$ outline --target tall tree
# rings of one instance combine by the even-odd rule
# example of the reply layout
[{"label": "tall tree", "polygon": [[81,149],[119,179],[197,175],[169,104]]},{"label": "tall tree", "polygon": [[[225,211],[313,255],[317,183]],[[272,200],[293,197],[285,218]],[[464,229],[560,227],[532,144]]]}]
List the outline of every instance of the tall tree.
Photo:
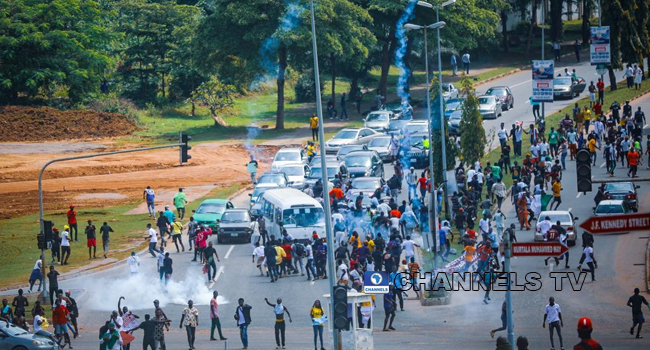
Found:
[{"label": "tall tree", "polygon": [[562,18],[563,14],[563,0],[550,0],[550,21],[551,19],[550,28],[550,34],[552,41],[561,41],[563,33],[563,22]]},{"label": "tall tree", "polygon": [[610,41],[611,63],[608,67],[610,82],[610,90],[617,90],[617,79],[614,70],[622,67],[621,54],[621,47],[622,27],[626,25],[623,23],[629,16],[622,7],[620,0],[608,0],[603,3],[602,6],[603,13],[602,24],[610,27]]},{"label": "tall tree", "polygon": [[65,90],[71,102],[78,102],[89,94],[97,91],[104,72],[110,61],[109,57],[102,49],[110,39],[108,31],[100,25],[104,14],[100,10],[97,2],[89,0],[2,0],[0,4],[0,103],[17,103],[20,95],[33,99],[40,91],[57,86]]},{"label": "tall tree", "polygon": [[462,107],[462,115],[459,130],[462,135],[460,145],[460,153],[463,161],[469,165],[479,160],[484,156],[487,143],[486,135],[482,124],[483,119],[479,109],[478,99],[475,93],[472,83],[469,78],[465,77],[461,80],[462,92],[467,97]]}]

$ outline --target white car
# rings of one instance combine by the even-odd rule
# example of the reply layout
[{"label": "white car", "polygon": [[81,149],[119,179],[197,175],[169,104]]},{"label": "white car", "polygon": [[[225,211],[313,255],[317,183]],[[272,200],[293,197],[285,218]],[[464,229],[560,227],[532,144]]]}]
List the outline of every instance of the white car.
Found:
[{"label": "white car", "polygon": [[381,110],[379,111],[375,111],[368,114],[364,121],[364,127],[369,128],[375,130],[381,131],[385,130],[392,119],[396,119],[393,111]]},{"label": "white car", "polygon": [[[557,221],[560,221],[561,226],[566,230],[567,234],[567,242],[568,246],[574,246],[576,243],[576,221],[580,219],[573,216],[572,212],[566,211],[542,211],[539,216],[539,221],[543,220],[548,216],[552,225],[555,225]],[[534,240],[538,242],[545,241],[538,227],[535,230]]]},{"label": "white car", "polygon": [[500,100],[496,96],[490,95],[484,95],[478,97],[479,107],[480,112],[484,120],[485,119],[497,119],[502,113],[502,108]]},{"label": "white car", "polygon": [[372,139],[367,146],[368,150],[372,150],[377,152],[379,154],[383,161],[388,161],[391,159],[390,152],[390,142],[391,136],[381,136]]},{"label": "white car", "polygon": [[418,133],[428,133],[427,129],[428,125],[427,121],[423,120],[415,120],[408,122],[405,127],[409,134],[410,135],[412,135]]},{"label": "white car", "polygon": [[277,152],[271,165],[271,171],[278,172],[281,167],[285,165],[296,163],[301,163],[306,165],[308,159],[303,149],[299,148],[282,148]]},{"label": "white car", "polygon": [[374,138],[383,135],[369,128],[347,128],[340,131],[327,141],[325,147],[326,153],[331,154],[336,154],[341,147],[345,145],[364,145]]},{"label": "white car", "polygon": [[305,179],[309,174],[309,166],[301,163],[296,163],[283,166],[277,171],[285,174],[289,180],[289,186],[298,189],[302,189],[305,183]]},{"label": "white car", "polygon": [[628,203],[623,200],[602,200],[595,209],[594,214],[596,216],[619,215],[624,214],[628,214],[633,213],[633,211],[628,204]]},{"label": "white car", "polygon": [[442,86],[443,94],[443,98],[445,101],[451,99],[455,99],[459,97],[459,92],[457,88],[451,83],[443,83]]}]

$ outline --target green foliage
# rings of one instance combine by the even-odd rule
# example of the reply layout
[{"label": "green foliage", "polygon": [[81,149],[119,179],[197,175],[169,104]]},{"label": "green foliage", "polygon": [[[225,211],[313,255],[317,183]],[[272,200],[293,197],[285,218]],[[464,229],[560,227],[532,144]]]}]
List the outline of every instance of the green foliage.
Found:
[{"label": "green foliage", "polygon": [[[296,83],[294,87],[295,93],[295,100],[300,103],[307,102],[316,102],[316,92],[314,80],[314,75],[313,71],[307,71],[299,76]],[[322,80],[320,84],[321,91],[323,91],[323,85]]]},{"label": "green foliage", "polygon": [[209,109],[212,116],[215,120],[216,125],[223,126],[228,126],[222,118],[217,115],[218,112],[233,105],[233,97],[236,92],[236,87],[228,84],[222,83],[216,76],[212,76],[211,78],[203,83],[193,92],[192,97],[193,99],[198,101]]},{"label": "green foliage", "polygon": [[97,99],[92,102],[89,106],[90,109],[101,112],[114,113],[121,114],[128,118],[127,119],[135,124],[138,124],[138,110],[136,106],[130,101],[126,99],[117,97],[117,96],[113,94],[111,95],[102,95]]},{"label": "green foliage", "polygon": [[487,142],[483,125],[483,119],[480,113],[478,99],[475,93],[470,79],[464,76],[461,81],[462,91],[466,98],[462,108],[462,115],[459,130],[462,135],[460,145],[460,154],[465,164],[472,164],[482,158],[485,153]]},{"label": "green foliage", "polygon": [[110,61],[105,52],[99,49],[109,40],[107,29],[101,25],[103,15],[96,1],[88,0],[2,0],[0,6],[0,103],[16,103],[20,97],[30,100],[36,96],[41,89],[54,90],[56,85],[67,87],[67,96],[73,102],[77,102],[90,93],[98,90],[103,73]]}]

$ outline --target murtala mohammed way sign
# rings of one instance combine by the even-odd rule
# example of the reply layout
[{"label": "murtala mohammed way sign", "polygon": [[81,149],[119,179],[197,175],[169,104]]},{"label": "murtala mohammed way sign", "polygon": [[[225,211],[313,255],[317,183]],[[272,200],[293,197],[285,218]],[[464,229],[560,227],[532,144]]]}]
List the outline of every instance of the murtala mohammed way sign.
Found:
[{"label": "murtala mohammed way sign", "polygon": [[581,228],[593,234],[612,233],[617,233],[633,231],[637,231],[650,230],[650,213],[639,213],[635,214],[616,215],[606,216],[597,216],[591,217],[580,225]]},{"label": "murtala mohammed way sign", "polygon": [[568,251],[568,247],[558,242],[554,242],[544,243],[538,242],[534,243],[532,242],[530,243],[512,243],[512,256],[539,256],[556,257],[561,255]]}]

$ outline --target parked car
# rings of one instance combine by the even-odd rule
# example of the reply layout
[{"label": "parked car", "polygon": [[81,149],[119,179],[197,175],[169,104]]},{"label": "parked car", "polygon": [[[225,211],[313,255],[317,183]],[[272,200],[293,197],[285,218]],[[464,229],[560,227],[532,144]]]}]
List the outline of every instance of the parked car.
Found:
[{"label": "parked car", "polygon": [[501,115],[502,111],[500,100],[495,96],[488,95],[484,95],[479,97],[478,96],[479,108],[481,114],[484,119],[497,119]]},{"label": "parked car", "polygon": [[[268,189],[280,188],[277,184],[271,183],[266,183],[262,184],[258,183],[253,190],[249,195],[250,199],[250,205],[251,209],[254,208],[265,191],[270,190]],[[254,212],[253,215],[257,215]]]},{"label": "parked car", "polygon": [[[333,162],[329,162],[326,164],[327,168],[327,176],[330,182],[330,188],[333,187],[331,184],[337,174],[341,174],[342,181],[346,181],[349,177],[349,172],[347,167],[345,163],[340,161]],[[310,185],[312,188],[316,182],[321,179],[322,175],[322,167],[318,164],[311,168],[309,176],[306,178],[305,183]]]},{"label": "parked car", "polygon": [[452,113],[456,111],[461,109],[465,99],[461,98],[454,98],[446,101],[445,102],[445,110],[444,112],[446,120],[447,118],[448,120]]},{"label": "parked car", "polygon": [[[264,184],[274,184],[280,187],[287,187],[289,183],[289,179],[284,173],[276,172],[267,172],[257,179],[257,185]],[[290,162],[285,164],[291,164]]]},{"label": "parked car", "polygon": [[293,148],[282,148],[277,152],[271,165],[271,171],[275,171],[277,172],[279,168],[286,164],[294,163],[298,162],[302,163],[307,164],[307,157],[303,149],[295,147]]},{"label": "parked car", "polygon": [[460,124],[462,117],[462,112],[461,110],[457,110],[451,114],[447,123],[448,125],[447,131],[450,136],[459,136],[461,135],[460,128]]},{"label": "parked car", "polygon": [[412,119],[412,115],[413,109],[411,105],[407,103],[403,106],[401,102],[395,103],[390,103],[383,106],[382,110],[392,111],[395,119],[401,119],[404,115],[408,119]]},{"label": "parked car", "polygon": [[351,183],[351,189],[360,191],[368,194],[368,196],[372,195],[377,188],[381,188],[385,185],[385,180],[381,177],[359,177],[353,179]]},{"label": "parked car", "polygon": [[428,133],[427,129],[428,127],[428,122],[424,120],[413,120],[409,122],[408,122],[405,127],[409,134],[410,135],[418,133]]},{"label": "parked car", "polygon": [[251,219],[248,211],[244,209],[228,209],[223,214],[220,220],[217,238],[218,243],[221,244],[226,240],[236,239],[240,239],[245,242],[250,242],[252,231],[250,227]]},{"label": "parked car", "polygon": [[331,154],[336,154],[341,147],[345,145],[363,145],[368,143],[372,138],[382,135],[369,128],[347,128],[340,131],[329,140],[326,143],[326,153]]},{"label": "parked car", "polygon": [[407,125],[413,121],[412,116],[410,115],[408,116],[403,116],[397,119],[391,120],[386,130],[386,133],[391,134],[398,134],[403,133],[403,131]]},{"label": "parked car", "polygon": [[459,97],[459,92],[457,88],[451,83],[443,83],[442,86],[443,94],[443,98],[445,101],[451,99],[455,99]]},{"label": "parked car", "polygon": [[213,228],[216,226],[216,221],[221,219],[224,212],[228,209],[232,209],[235,207],[232,202],[225,199],[205,199],[199,206],[196,210],[193,210],[193,216],[197,224],[209,226]]},{"label": "parked car", "polygon": [[[561,226],[566,230],[567,234],[567,246],[574,246],[576,243],[576,238],[577,240],[575,229],[577,228],[576,221],[580,219],[573,216],[572,212],[566,211],[542,211],[539,215],[540,220],[541,220],[548,216],[554,225],[557,221],[560,221]],[[544,239],[540,230],[536,229],[534,237],[534,241],[543,241]]]},{"label": "parked car", "polygon": [[428,138],[428,134],[414,134],[409,137],[410,147],[408,153],[406,157],[409,161],[411,166],[418,169],[422,168],[426,168],[429,164],[429,150],[423,148],[423,139]]},{"label": "parked car", "polygon": [[603,192],[603,199],[607,200],[610,199],[619,199],[625,201],[629,207],[633,212],[638,212],[638,202],[637,189],[641,187],[631,182],[622,182],[620,183],[606,183]]},{"label": "parked car", "polygon": [[388,127],[389,122],[393,119],[395,119],[395,115],[392,111],[384,110],[375,111],[368,114],[364,120],[364,127],[379,131],[382,131]]},{"label": "parked car", "polygon": [[365,177],[384,177],[384,172],[383,161],[377,152],[373,151],[355,151],[348,154],[344,160],[346,166],[350,173],[350,178]]},{"label": "parked car", "polygon": [[[309,164],[309,167],[312,168],[317,165],[320,166],[321,164],[321,159],[320,155],[317,155],[313,157]],[[326,163],[339,161],[336,155],[326,155],[325,159],[326,161]]]},{"label": "parked car", "polygon": [[279,172],[285,174],[289,180],[289,187],[300,189],[304,188],[304,179],[308,176],[310,167],[301,163],[297,163],[295,164],[291,164],[285,165],[279,169]]},{"label": "parked car", "polygon": [[377,137],[371,140],[368,144],[367,149],[373,151],[377,152],[379,154],[383,161],[388,161],[391,159],[390,152],[390,136],[380,136],[382,137]]},{"label": "parked car", "polygon": [[627,203],[623,200],[602,200],[594,210],[594,215],[597,216],[617,215],[624,214],[628,214],[633,212]]},{"label": "parked car", "polygon": [[61,348],[50,338],[30,333],[21,328],[9,323],[4,320],[0,320],[0,349],[5,350],[57,350]]},{"label": "parked car", "polygon": [[578,77],[578,81],[574,81],[571,77],[567,76],[554,78],[553,87],[553,94],[554,98],[568,98],[570,99],[580,95],[585,90],[586,86],[586,81],[582,78]]},{"label": "parked car", "polygon": [[336,158],[341,161],[343,161],[347,155],[351,152],[361,150],[366,150],[368,149],[366,145],[345,145],[340,148],[336,155]]},{"label": "parked car", "polygon": [[496,87],[492,87],[486,91],[486,95],[496,96],[499,100],[501,102],[502,110],[506,111],[514,107],[514,97],[509,87],[503,86],[498,86]]}]

